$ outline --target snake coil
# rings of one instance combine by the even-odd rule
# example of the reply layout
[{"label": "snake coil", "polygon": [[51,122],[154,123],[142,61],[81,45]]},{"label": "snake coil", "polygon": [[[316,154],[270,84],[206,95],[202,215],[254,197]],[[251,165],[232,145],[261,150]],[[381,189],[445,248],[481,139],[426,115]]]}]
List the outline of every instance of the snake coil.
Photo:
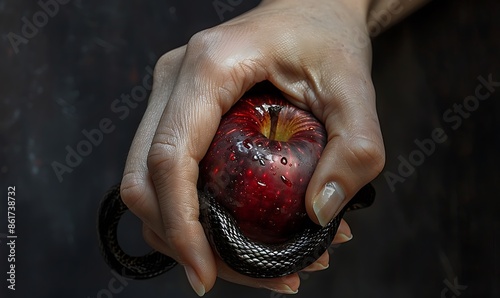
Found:
[{"label": "snake coil", "polygon": [[[199,192],[200,210],[200,221],[211,244],[223,261],[236,271],[247,276],[258,278],[268,278],[284,276],[301,270],[313,263],[326,251],[333,240],[341,220],[345,212],[366,207],[374,203],[375,191],[371,184],[366,184],[327,226],[322,227],[311,222],[300,232],[284,243],[278,244],[265,244],[253,241],[243,235],[234,219],[208,194]],[[178,263],[173,259],[155,250],[141,257],[130,256],[123,251],[118,242],[117,235],[118,224],[121,217],[128,209],[120,197],[120,185],[116,185],[107,192],[102,200],[98,213],[98,233],[101,251],[107,264],[114,270],[123,276],[134,279],[145,279],[154,277],[164,273],[174,267]]]}]

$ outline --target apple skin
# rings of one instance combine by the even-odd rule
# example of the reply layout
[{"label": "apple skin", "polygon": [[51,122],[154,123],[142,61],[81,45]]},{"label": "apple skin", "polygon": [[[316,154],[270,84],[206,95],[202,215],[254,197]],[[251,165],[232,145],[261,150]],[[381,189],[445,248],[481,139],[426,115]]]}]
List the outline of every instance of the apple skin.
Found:
[{"label": "apple skin", "polygon": [[[244,235],[253,240],[265,243],[279,243],[285,241],[302,228],[308,219],[305,207],[305,195],[308,184],[326,143],[326,132],[322,124],[310,113],[300,109],[291,104],[278,92],[261,92],[246,93],[222,118],[219,127],[206,155],[200,163],[200,174],[198,182],[198,188],[209,193],[230,212],[237,222]],[[272,125],[275,129],[271,136]]]}]

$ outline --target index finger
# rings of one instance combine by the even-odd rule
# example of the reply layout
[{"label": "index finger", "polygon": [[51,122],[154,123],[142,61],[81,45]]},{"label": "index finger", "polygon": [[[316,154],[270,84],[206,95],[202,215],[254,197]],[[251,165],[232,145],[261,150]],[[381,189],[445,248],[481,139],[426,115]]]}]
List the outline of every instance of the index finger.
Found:
[{"label": "index finger", "polygon": [[[166,241],[176,260],[185,266],[192,285],[199,294],[212,287],[217,275],[216,261],[199,219],[199,206],[197,192],[198,164],[205,154],[217,130],[221,117],[248,88],[263,78],[255,75],[258,71],[250,71],[250,76],[244,71],[238,75],[234,74],[235,65],[228,64],[223,51],[215,51],[213,44],[207,45],[208,39],[199,33],[189,42],[180,72],[165,110],[157,128],[148,157],[148,168],[157,193],[165,233],[163,237]],[[239,53],[244,52],[243,48],[234,52]],[[254,65],[248,67],[239,69],[251,69]],[[240,61],[238,58],[231,61]]]}]

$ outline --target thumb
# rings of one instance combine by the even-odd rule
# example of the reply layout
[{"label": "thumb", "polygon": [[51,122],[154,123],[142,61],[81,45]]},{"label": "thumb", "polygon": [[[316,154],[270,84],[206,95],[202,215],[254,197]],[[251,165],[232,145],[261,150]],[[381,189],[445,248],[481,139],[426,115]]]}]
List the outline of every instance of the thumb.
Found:
[{"label": "thumb", "polygon": [[[328,100],[323,108],[326,116],[322,120],[327,128],[328,141],[309,184],[306,194],[306,205],[307,211],[312,220],[324,226],[339,213],[360,188],[376,177],[381,171],[385,162],[385,155],[382,137],[376,112],[374,92],[364,88],[349,91],[340,92],[340,94],[355,94],[354,98],[347,100],[340,99],[337,105],[328,104]],[[335,110],[328,110],[329,106],[336,106]]]}]

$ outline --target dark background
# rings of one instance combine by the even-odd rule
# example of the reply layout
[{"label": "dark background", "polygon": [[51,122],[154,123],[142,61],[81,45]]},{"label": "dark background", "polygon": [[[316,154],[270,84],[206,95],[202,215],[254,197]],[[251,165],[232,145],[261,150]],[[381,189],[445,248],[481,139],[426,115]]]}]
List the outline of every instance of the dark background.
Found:
[{"label": "dark background", "polygon": [[[101,196],[107,188],[120,180],[129,145],[146,106],[144,100],[123,119],[111,109],[111,103],[142,83],[142,79],[162,54],[187,42],[194,33],[233,17],[255,6],[259,1],[247,1],[219,17],[211,1],[69,1],[25,44],[20,44],[16,53],[8,38],[10,31],[20,35],[24,16],[30,20],[40,9],[36,1],[0,1],[0,191],[1,195],[0,258],[0,297],[107,297],[103,291],[114,277],[100,256],[96,235],[96,213]],[[349,216],[355,239],[335,250],[329,269],[324,272],[304,275],[298,297],[496,297],[500,297],[500,230],[499,209],[500,121],[495,119],[500,110],[500,86],[454,129],[444,115],[455,104],[462,104],[467,96],[474,95],[479,76],[500,82],[500,3],[496,1],[435,1],[374,40],[373,77],[377,92],[379,113],[386,146],[387,162],[385,170],[374,183],[379,195],[373,207]],[[129,281],[114,297],[195,297],[180,267],[160,277],[144,281]],[[75,148],[85,137],[81,131],[97,128],[102,118],[109,118],[115,126],[80,164],[58,179],[51,165],[55,162],[65,163],[66,145]],[[390,173],[397,174],[401,158],[407,159],[418,148],[414,141],[430,138],[435,128],[443,128],[447,137],[403,182],[395,183],[393,192],[384,177]],[[7,290],[6,202],[8,186],[16,186],[16,292]],[[207,297],[234,295],[241,297],[283,297],[265,290],[245,288],[219,280]],[[123,225],[133,230],[128,236],[122,231],[121,240],[130,251],[139,253],[147,250],[141,236],[139,222],[130,215]],[[457,284],[460,292],[449,290],[452,284]]]}]

